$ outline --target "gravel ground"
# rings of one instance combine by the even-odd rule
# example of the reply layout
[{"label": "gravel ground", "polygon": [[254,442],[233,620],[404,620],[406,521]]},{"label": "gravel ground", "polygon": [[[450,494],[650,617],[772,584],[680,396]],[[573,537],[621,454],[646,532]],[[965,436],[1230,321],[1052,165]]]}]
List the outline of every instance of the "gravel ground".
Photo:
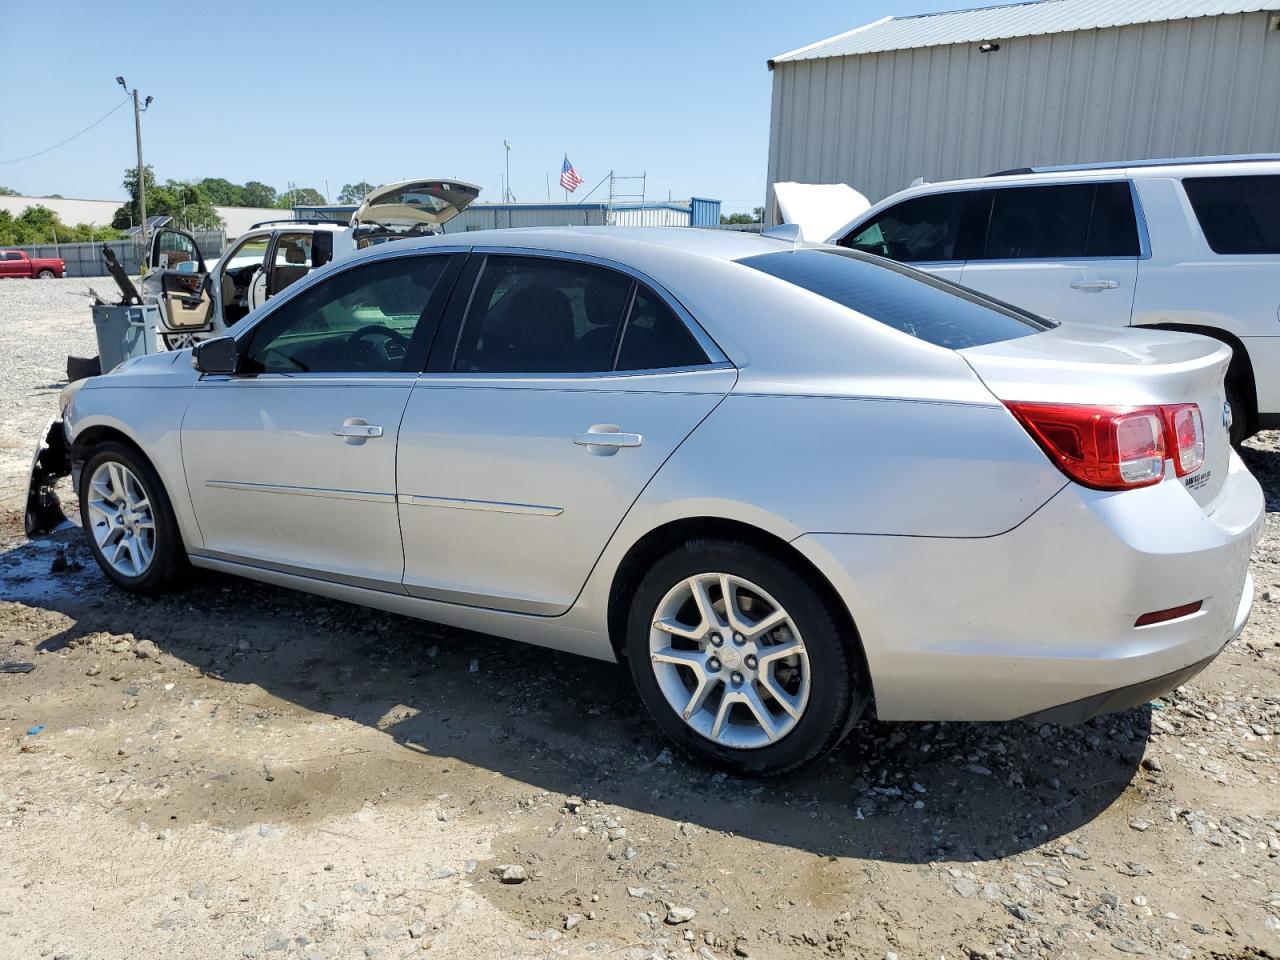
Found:
[{"label": "gravel ground", "polygon": [[91,287],[108,299],[115,299],[116,287],[110,277],[43,280],[7,280],[0,282],[0,510],[13,509],[25,498],[26,477],[40,429],[57,411],[57,393],[65,385],[66,355],[94,356],[97,352],[88,294]]},{"label": "gravel ground", "polygon": [[[1253,561],[1259,599],[1246,633],[1190,685],[1146,707],[1075,728],[1020,724],[861,724],[837,753],[794,778],[760,784],[715,775],[668,752],[617,668],[209,574],[182,595],[149,602],[107,588],[72,526],[35,543],[19,535],[18,497],[0,508],[0,658],[34,662],[33,673],[0,676],[0,958],[330,958],[769,958],[1160,957],[1233,959],[1280,957],[1280,632],[1280,514],[1272,513]],[[0,490],[21,490],[35,432],[51,413],[66,351],[91,349],[83,281],[0,284]],[[1273,433],[1253,440],[1245,454],[1280,511],[1280,442]]]}]

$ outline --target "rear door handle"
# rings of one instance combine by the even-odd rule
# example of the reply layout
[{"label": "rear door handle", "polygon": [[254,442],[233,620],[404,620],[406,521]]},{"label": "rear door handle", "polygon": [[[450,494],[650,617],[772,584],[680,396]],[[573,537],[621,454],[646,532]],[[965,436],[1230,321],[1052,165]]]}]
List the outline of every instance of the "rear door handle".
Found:
[{"label": "rear door handle", "polygon": [[588,428],[587,433],[573,435],[573,442],[578,445],[585,446],[592,455],[608,456],[616,454],[619,449],[642,446],[643,438],[640,434],[621,432],[617,424],[595,424]]},{"label": "rear door handle", "polygon": [[344,439],[349,444],[363,444],[367,439],[383,437],[385,429],[380,425],[373,425],[361,418],[347,418],[341,426],[333,428],[333,435]]},{"label": "rear door handle", "polygon": [[1100,291],[1104,290],[1115,289],[1119,287],[1119,282],[1114,280],[1078,280],[1071,283],[1071,288],[1084,291]]}]

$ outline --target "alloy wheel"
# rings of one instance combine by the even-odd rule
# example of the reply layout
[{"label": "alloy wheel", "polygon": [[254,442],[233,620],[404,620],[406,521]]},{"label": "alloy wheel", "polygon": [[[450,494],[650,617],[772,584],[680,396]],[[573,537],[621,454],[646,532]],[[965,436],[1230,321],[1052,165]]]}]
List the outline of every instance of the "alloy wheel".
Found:
[{"label": "alloy wheel", "polygon": [[147,571],[153,560],[156,542],[155,518],[148,493],[138,478],[128,467],[118,461],[108,460],[96,467],[89,484],[88,513],[92,534],[103,559],[116,571],[125,577],[139,577]]},{"label": "alloy wheel", "polygon": [[752,750],[773,744],[795,728],[808,702],[811,682],[809,662],[803,639],[787,611],[760,586],[727,573],[710,572],[691,576],[672,587],[655,608],[650,631],[650,657],[653,673],[669,705],[694,731],[722,746]]}]

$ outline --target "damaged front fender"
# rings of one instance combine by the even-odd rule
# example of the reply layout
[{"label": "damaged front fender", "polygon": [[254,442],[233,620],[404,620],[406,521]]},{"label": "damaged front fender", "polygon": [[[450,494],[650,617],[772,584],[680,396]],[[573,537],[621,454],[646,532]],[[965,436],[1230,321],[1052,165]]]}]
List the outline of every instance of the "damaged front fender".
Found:
[{"label": "damaged front fender", "polygon": [[49,532],[67,520],[54,489],[58,479],[71,474],[71,463],[63,419],[53,419],[47,426],[34,456],[28,490],[24,526],[28,537]]}]

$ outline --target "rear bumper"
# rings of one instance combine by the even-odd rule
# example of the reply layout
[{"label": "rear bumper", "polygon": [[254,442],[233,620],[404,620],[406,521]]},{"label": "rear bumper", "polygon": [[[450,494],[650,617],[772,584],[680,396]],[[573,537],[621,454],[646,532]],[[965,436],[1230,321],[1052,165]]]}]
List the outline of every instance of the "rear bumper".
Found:
[{"label": "rear bumper", "polygon": [[[1226,483],[1212,510],[1206,513],[1174,478],[1142,490],[1106,494],[1070,484],[1017,528],[996,537],[957,539],[820,534],[803,536],[793,543],[829,578],[849,606],[866,653],[879,718],[887,720],[1001,720],[1054,715],[1078,719],[1128,707],[1171,689],[1211,661],[1246,625],[1254,596],[1248,561],[1261,529],[1265,505],[1260,487],[1233,452]],[[1140,615],[1200,600],[1203,607],[1196,614],[1149,626],[1133,626]]]}]

